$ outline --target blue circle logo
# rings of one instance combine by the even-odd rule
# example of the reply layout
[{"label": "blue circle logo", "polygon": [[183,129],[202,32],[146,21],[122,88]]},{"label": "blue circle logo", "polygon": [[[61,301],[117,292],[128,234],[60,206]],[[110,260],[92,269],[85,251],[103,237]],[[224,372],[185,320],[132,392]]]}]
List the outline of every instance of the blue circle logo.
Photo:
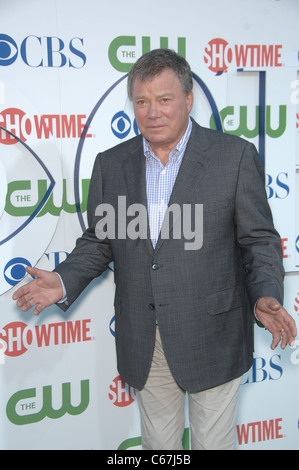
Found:
[{"label": "blue circle logo", "polygon": [[0,34],[0,65],[3,66],[7,66],[12,64],[16,59],[18,55],[18,50],[16,42],[9,36],[4,34]]},{"label": "blue circle logo", "polygon": [[113,116],[111,123],[111,129],[114,135],[118,138],[123,139],[127,137],[131,130],[131,121],[129,117],[125,112],[121,111],[120,111]]},{"label": "blue circle logo", "polygon": [[30,262],[26,259],[21,257],[16,257],[9,261],[4,268],[4,272],[3,272],[5,280],[12,286],[14,286],[24,278],[26,274],[26,270],[25,270],[27,266],[31,266]]}]

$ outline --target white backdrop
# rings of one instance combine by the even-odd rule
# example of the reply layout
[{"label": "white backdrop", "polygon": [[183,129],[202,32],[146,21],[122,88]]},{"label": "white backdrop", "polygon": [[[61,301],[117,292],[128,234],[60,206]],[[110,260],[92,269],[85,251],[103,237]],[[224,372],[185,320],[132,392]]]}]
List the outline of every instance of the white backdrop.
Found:
[{"label": "white backdrop", "polygon": [[[152,0],[150,6],[135,1],[69,0],[0,0],[0,366],[0,449],[140,449],[140,429],[134,390],[124,384],[117,371],[115,361],[113,304],[114,288],[112,267],[99,280],[95,280],[66,314],[53,306],[38,317],[18,311],[11,299],[14,290],[29,277],[24,278],[26,264],[51,270],[68,255],[86,223],[86,200],[91,170],[96,153],[136,134],[132,109],[126,98],[126,75],[132,63],[146,50],[167,46],[184,55],[191,65],[194,75],[195,104],[192,114],[200,124],[239,135],[255,143],[265,164],[267,193],[276,225],[282,238],[286,274],[285,287],[285,306],[298,322],[299,315],[299,122],[298,35],[299,5],[297,0],[209,0]],[[294,348],[270,350],[271,338],[267,332],[256,327],[255,359],[253,368],[242,378],[236,434],[239,449],[299,449],[299,411],[298,390],[299,338]],[[186,422],[186,438],[184,442],[187,449],[188,422]]]}]

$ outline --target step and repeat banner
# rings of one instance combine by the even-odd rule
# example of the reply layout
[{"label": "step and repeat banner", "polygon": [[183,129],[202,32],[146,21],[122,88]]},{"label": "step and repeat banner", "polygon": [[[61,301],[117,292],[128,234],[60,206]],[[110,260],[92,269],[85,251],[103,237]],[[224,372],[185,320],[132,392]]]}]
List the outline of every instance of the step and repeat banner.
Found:
[{"label": "step and repeat banner", "polygon": [[[86,225],[86,205],[91,172],[96,153],[138,134],[131,105],[126,96],[127,73],[140,54],[158,47],[170,47],[189,60],[193,73],[195,102],[192,115],[201,125],[246,138],[257,146],[265,169],[267,194],[277,229],[281,233],[285,271],[285,306],[299,324],[299,43],[298,36],[299,4],[297,0],[209,0],[152,0],[150,6],[137,1],[67,0],[0,0],[0,449],[141,449],[139,418],[134,389],[125,384],[116,370],[113,299],[114,295],[113,264],[100,279],[94,280],[76,303],[65,314],[54,305],[37,317],[18,310],[11,298],[15,289],[30,279],[25,274],[26,265],[51,270],[66,258]],[[241,450],[277,449],[299,449],[299,337],[293,348],[270,350],[271,338],[267,331],[256,327],[254,366],[242,379],[236,432],[237,448]],[[189,449],[187,417],[183,447]]]}]

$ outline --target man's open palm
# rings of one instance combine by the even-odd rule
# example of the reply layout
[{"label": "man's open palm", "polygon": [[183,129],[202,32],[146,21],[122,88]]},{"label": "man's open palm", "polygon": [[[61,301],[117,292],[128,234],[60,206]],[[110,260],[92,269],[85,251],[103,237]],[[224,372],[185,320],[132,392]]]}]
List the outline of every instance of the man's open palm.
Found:
[{"label": "man's open palm", "polygon": [[24,312],[35,306],[33,313],[34,315],[38,315],[43,309],[61,300],[63,295],[63,291],[60,279],[56,273],[35,268],[28,267],[26,270],[29,274],[35,277],[35,279],[18,289],[13,295],[13,299],[17,300],[16,305]]},{"label": "man's open palm", "polygon": [[273,339],[271,349],[275,349],[277,345],[281,342],[282,350],[289,344],[291,347],[294,342],[297,332],[296,324],[294,320],[277,300],[271,297],[263,297],[258,300],[256,307],[256,314],[259,320],[272,335]]}]

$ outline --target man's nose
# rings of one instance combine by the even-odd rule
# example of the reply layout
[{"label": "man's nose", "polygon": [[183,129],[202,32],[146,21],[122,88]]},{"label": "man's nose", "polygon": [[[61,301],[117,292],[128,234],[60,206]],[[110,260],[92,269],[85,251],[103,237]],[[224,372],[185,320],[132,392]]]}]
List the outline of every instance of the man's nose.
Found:
[{"label": "man's nose", "polygon": [[148,112],[148,118],[153,119],[154,119],[160,116],[161,113],[160,112],[159,107],[157,103],[152,103],[149,105]]}]

